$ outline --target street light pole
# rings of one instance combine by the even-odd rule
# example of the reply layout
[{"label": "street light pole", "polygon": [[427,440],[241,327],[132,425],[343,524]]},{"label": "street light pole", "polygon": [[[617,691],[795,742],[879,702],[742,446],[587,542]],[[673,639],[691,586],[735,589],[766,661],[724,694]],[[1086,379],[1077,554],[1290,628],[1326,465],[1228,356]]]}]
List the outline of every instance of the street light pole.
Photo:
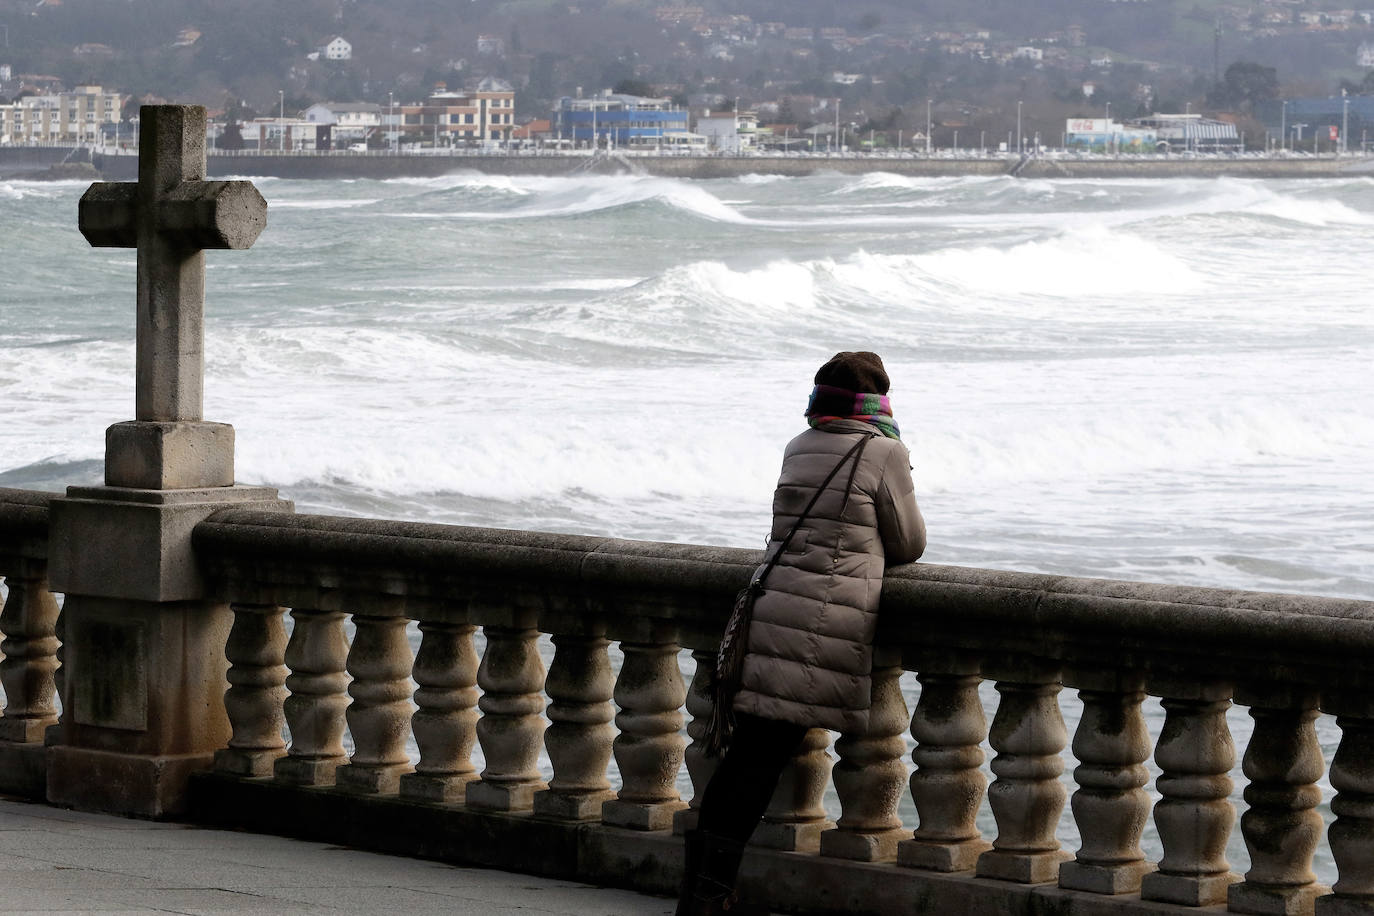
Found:
[{"label": "street light pole", "polygon": [[1018,155],[1024,155],[1022,129],[1022,101],[1018,99],[1017,106],[1016,142]]},{"label": "street light pole", "polygon": [[932,100],[927,98],[927,111],[925,151],[928,157],[931,152],[932,109]]},{"label": "street light pole", "polygon": [[1343,116],[1341,136],[1340,149],[1342,155],[1348,151],[1347,133],[1348,129],[1348,115],[1349,99],[1343,96]]},{"label": "street light pole", "polygon": [[284,151],[284,90],[279,89],[279,119],[278,123],[279,139],[279,152]]},{"label": "street light pole", "polygon": [[388,126],[390,133],[389,141],[387,145],[394,151],[395,135],[394,110],[394,95],[392,91],[388,91]]}]

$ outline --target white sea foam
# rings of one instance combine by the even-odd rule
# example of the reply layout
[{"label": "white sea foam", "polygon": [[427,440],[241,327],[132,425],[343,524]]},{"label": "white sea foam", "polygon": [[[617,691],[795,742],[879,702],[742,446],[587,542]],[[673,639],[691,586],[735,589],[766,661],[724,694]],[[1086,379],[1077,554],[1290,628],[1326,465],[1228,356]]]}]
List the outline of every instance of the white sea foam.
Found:
[{"label": "white sea foam", "polygon": [[269,208],[274,209],[322,210],[351,209],[369,206],[378,203],[378,198],[358,198],[356,199],[316,199],[302,200],[274,199],[269,202]]}]

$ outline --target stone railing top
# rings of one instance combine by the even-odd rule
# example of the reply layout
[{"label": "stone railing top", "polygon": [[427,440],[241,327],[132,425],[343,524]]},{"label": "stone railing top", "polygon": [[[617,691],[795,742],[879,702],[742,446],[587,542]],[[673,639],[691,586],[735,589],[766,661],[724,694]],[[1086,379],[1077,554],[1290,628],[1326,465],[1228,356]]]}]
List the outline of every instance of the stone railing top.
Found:
[{"label": "stone railing top", "polygon": [[[0,563],[8,564],[14,558],[29,560],[45,560],[47,555],[48,525],[48,506],[50,501],[61,494],[8,488],[0,488]],[[4,567],[0,565],[0,575],[5,575]]]},{"label": "stone railing top", "polygon": [[[706,649],[717,640],[734,591],[743,586],[761,557],[760,551],[533,532],[229,509],[196,526],[195,542],[204,570],[226,598],[241,602],[325,604],[362,613],[468,613],[476,623],[505,623],[512,612],[550,632],[592,616],[606,619],[613,635],[630,623],[671,622],[685,646]],[[1374,601],[1164,585],[920,564],[890,569],[885,585],[879,643],[901,648],[909,668],[969,655],[1012,678],[1026,657],[1047,661],[1088,678],[1095,671],[1139,671],[1155,682],[1216,680],[1271,688],[1283,684],[1328,691],[1366,690],[1374,681]]]}]

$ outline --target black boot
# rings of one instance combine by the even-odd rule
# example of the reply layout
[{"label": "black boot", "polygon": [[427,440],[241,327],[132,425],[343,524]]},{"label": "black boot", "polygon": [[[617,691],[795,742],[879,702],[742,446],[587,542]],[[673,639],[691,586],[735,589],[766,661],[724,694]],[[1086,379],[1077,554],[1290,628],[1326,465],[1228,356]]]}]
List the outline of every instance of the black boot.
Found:
[{"label": "black boot", "polygon": [[686,854],[683,886],[675,916],[765,916],[769,910],[740,902],[734,888],[745,845],[725,837],[697,830],[686,833]]}]

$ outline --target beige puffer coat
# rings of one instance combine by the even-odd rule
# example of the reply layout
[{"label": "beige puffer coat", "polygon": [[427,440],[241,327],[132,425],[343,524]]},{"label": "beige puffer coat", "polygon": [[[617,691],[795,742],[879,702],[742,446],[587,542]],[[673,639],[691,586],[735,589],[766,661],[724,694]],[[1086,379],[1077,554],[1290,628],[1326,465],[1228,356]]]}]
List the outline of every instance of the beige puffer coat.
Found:
[{"label": "beige puffer coat", "polygon": [[[872,646],[885,567],[918,559],[925,547],[925,525],[915,499],[908,451],[900,441],[874,434],[863,449],[847,505],[844,498],[853,458],[836,474],[764,583],[765,591],[756,600],[735,710],[762,717],[853,733],[866,729],[871,696]],[[774,501],[774,517],[768,556],[772,556],[829,473],[862,434],[877,433],[874,427],[861,421],[843,420],[801,433],[787,445]]]}]

